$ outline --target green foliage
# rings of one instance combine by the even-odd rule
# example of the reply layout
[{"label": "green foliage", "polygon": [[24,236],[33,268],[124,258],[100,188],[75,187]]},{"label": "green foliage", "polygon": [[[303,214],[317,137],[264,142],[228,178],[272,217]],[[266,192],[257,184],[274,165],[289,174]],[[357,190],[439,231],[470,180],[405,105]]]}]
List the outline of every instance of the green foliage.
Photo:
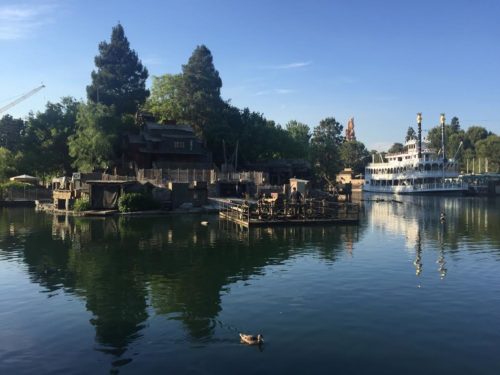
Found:
[{"label": "green foliage", "polygon": [[340,155],[342,163],[344,168],[351,168],[355,174],[364,173],[364,169],[366,165],[370,159],[370,154],[362,142],[356,141],[347,141],[341,144],[340,149]]},{"label": "green foliage", "polygon": [[89,100],[95,103],[101,103],[109,106],[113,105],[118,115],[126,113],[133,114],[137,111],[138,107],[144,103],[149,93],[145,86],[148,76],[148,72],[139,59],[137,53],[131,49],[128,40],[125,35],[122,25],[119,24],[112,28],[111,40],[108,44],[105,40],[99,44],[99,54],[95,58],[95,64],[98,70],[91,73],[92,81],[91,85],[87,86],[87,96]]},{"label": "green foliage", "polygon": [[17,181],[7,181],[5,182],[0,184],[0,190],[5,190],[9,189],[18,190],[32,190],[36,188],[36,187],[31,184],[21,182]]},{"label": "green foliage", "polygon": [[79,170],[85,172],[89,172],[99,168],[106,169],[111,166],[115,158],[114,145],[118,137],[118,131],[121,125],[121,120],[115,116],[113,108],[102,105],[89,102],[88,104],[81,104],[78,111],[77,118],[77,129],[76,134],[70,137],[68,141],[70,155],[74,158],[73,166]]},{"label": "green foliage", "polygon": [[152,113],[158,121],[164,123],[170,120],[177,120],[181,119],[183,115],[180,94],[181,87],[183,83],[183,74],[166,74],[158,77],[154,75],[153,79],[151,93],[145,104],[145,110]]},{"label": "green foliage", "polygon": [[[495,155],[495,150],[489,146],[494,145],[494,138],[487,142],[484,142],[487,138],[496,136],[483,127],[479,126],[471,126],[465,131],[460,129],[458,118],[453,117],[451,125],[445,125],[445,148],[447,158],[455,158],[460,164],[461,170],[466,170],[467,160],[471,161],[474,157],[489,158],[490,170],[494,170],[497,164],[494,156],[490,157],[486,152],[491,152],[491,155]],[[436,150],[441,150],[441,126],[436,126],[429,131],[427,138],[430,142],[432,148]],[[481,145],[483,154],[479,156],[478,145]],[[461,142],[463,142],[463,147],[459,147]]]},{"label": "green foliage", "polygon": [[480,140],[475,144],[476,151],[478,157],[484,159],[488,158],[488,168],[489,172],[493,172],[497,173],[500,172],[500,136],[495,135],[493,134],[484,139]]},{"label": "green foliage", "polygon": [[[31,113],[26,123],[25,133],[23,139],[23,154],[20,158],[20,169],[25,173],[29,173],[39,175],[69,175],[73,170],[71,166],[72,161],[69,154],[68,143],[68,138],[75,134],[76,128],[75,124],[79,104],[73,97],[65,97],[58,103],[47,102],[44,112]],[[43,158],[39,157],[43,154]]]},{"label": "green foliage", "polygon": [[214,67],[212,54],[206,46],[202,45],[196,48],[186,64],[182,66],[182,83],[179,90],[180,105],[183,112],[181,119],[194,127],[198,134],[205,135],[209,139],[210,128],[217,125],[223,110],[223,102],[220,96],[220,90],[223,85],[218,72]]},{"label": "green foliage", "polygon": [[311,141],[311,156],[314,167],[318,176],[324,179],[328,182],[333,183],[335,176],[341,169],[342,165],[340,157],[340,146],[344,140],[342,134],[343,126],[334,119],[336,118],[327,118],[320,121],[320,124],[314,129]]},{"label": "green foliage", "polygon": [[0,119],[0,147],[3,147],[13,152],[19,151],[21,149],[22,135],[24,131],[24,127],[25,125],[23,119],[16,119],[11,116],[7,114]]},{"label": "green foliage", "polygon": [[130,212],[150,210],[158,209],[160,206],[158,202],[150,194],[140,193],[125,193],[120,196],[118,203],[118,207],[120,212]]},{"label": "green foliage", "polygon": [[413,127],[410,126],[407,131],[406,138],[405,136],[405,141],[408,141],[412,139],[416,139],[417,137],[417,135]]},{"label": "green foliage", "polygon": [[11,151],[4,147],[0,147],[0,180],[4,180],[9,177],[15,174],[17,170],[16,165],[16,161],[14,156]]},{"label": "green foliage", "polygon": [[286,130],[289,136],[293,142],[292,146],[296,158],[302,158],[306,159],[309,155],[309,144],[311,136],[309,126],[303,123],[293,120],[286,123]]},{"label": "green foliage", "polygon": [[451,127],[454,132],[458,132],[460,129],[460,125],[459,118],[455,116],[455,117],[452,118],[450,124]]},{"label": "green foliage", "polygon": [[488,131],[484,128],[479,126],[470,126],[465,133],[465,138],[467,142],[467,146],[469,147],[474,145],[479,141],[485,139],[489,135]]},{"label": "green foliage", "polygon": [[90,210],[91,206],[90,202],[88,198],[79,198],[81,199],[77,199],[74,203],[74,208],[73,206],[74,211],[80,212]]},{"label": "green foliage", "polygon": [[388,151],[388,153],[399,153],[404,151],[404,145],[401,143],[394,143],[390,148]]}]

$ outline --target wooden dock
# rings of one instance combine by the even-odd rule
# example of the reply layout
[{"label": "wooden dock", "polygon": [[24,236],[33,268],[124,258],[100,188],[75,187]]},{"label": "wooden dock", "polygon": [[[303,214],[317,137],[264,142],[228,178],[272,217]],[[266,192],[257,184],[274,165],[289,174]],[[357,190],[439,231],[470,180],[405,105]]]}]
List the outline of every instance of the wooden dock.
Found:
[{"label": "wooden dock", "polygon": [[219,218],[233,222],[247,228],[258,226],[301,225],[314,225],[357,224],[359,221],[359,205],[351,203],[342,203],[313,199],[308,199],[304,202],[299,204],[292,204],[285,202],[264,201],[252,202],[228,202],[222,203],[219,212]]}]

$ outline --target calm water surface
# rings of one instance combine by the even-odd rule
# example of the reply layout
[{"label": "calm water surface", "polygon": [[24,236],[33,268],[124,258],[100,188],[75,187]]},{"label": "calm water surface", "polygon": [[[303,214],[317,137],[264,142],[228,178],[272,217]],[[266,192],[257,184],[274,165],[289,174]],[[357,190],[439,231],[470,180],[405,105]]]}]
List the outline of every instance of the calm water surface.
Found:
[{"label": "calm water surface", "polygon": [[[424,197],[397,198],[404,202],[374,202],[375,196],[365,196],[361,226],[279,228],[242,230],[218,221],[217,216],[184,216],[153,218],[124,218],[94,219],[53,216],[28,209],[5,209],[0,212],[0,374],[174,373],[191,374],[249,373],[431,374],[500,374],[500,200]],[[237,333],[241,332],[264,334],[266,342],[261,348],[241,345]],[[440,224],[439,211],[446,211],[447,221]],[[203,219],[210,222],[208,228],[199,224]]]}]

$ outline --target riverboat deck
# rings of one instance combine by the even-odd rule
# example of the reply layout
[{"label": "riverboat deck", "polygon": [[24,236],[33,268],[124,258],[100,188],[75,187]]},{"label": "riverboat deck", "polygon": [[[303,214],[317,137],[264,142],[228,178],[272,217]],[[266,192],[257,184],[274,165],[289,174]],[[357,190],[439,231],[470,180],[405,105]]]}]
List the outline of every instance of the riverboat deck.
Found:
[{"label": "riverboat deck", "polygon": [[229,201],[220,204],[219,218],[233,222],[247,228],[259,226],[299,225],[330,224],[357,224],[359,221],[359,205],[352,203],[341,203],[315,199],[307,199],[304,203],[296,204],[266,200],[255,202],[235,202]]}]

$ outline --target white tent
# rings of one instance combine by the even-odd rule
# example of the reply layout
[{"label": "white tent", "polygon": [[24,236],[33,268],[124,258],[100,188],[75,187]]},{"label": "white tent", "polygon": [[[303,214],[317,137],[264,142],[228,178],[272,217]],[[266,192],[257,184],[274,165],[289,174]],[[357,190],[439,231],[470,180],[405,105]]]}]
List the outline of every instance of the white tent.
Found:
[{"label": "white tent", "polygon": [[13,177],[10,178],[10,181],[13,181],[22,182],[36,184],[39,180],[37,177],[31,176],[24,174],[22,175],[21,175]]}]

